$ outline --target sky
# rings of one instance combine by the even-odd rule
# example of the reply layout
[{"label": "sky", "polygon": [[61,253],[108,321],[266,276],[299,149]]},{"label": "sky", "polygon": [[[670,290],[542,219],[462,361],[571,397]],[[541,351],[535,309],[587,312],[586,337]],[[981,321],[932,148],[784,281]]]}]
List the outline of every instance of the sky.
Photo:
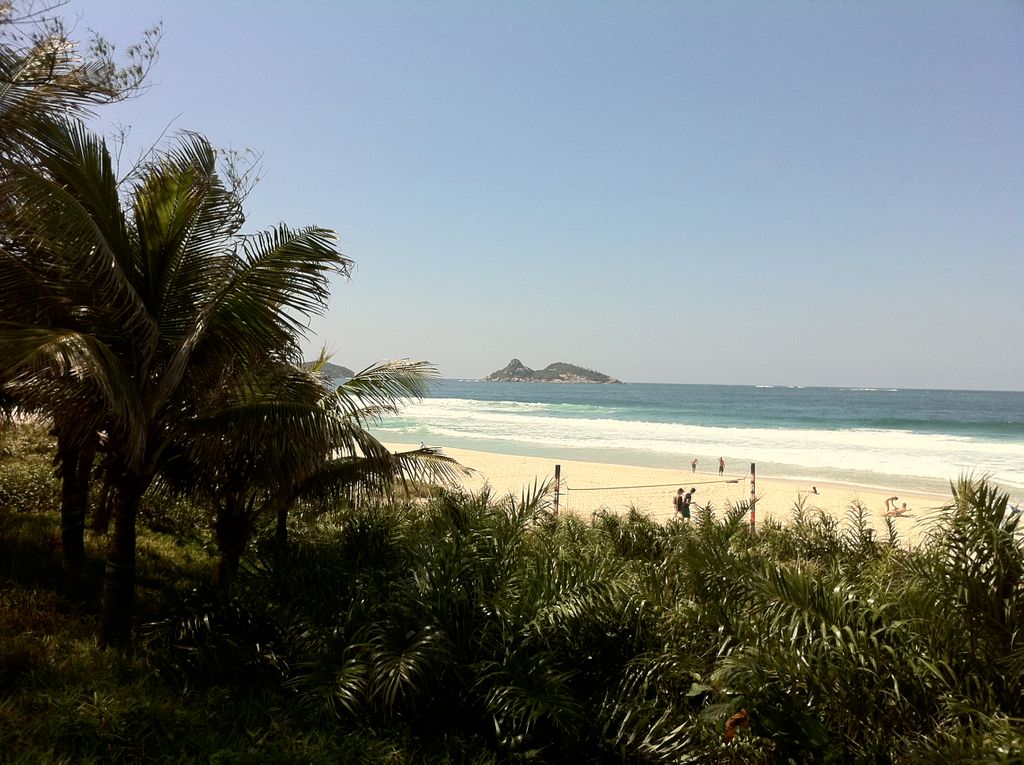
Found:
[{"label": "sky", "polygon": [[183,130],[198,131],[218,146],[259,153],[261,179],[246,201],[247,232],[279,224],[335,229],[342,251],[357,263],[351,280],[335,279],[327,314],[311,321],[307,349],[328,348],[336,362],[358,370],[384,358],[426,359],[446,378],[481,378],[516,357],[535,369],[562,360],[635,382],[1024,390],[1024,3],[1015,0],[839,1],[531,2],[175,0],[72,0],[60,11],[81,39],[94,29],[123,51],[156,22],[164,23],[159,54],[142,97],[98,112],[95,128],[131,127],[121,162]]}]

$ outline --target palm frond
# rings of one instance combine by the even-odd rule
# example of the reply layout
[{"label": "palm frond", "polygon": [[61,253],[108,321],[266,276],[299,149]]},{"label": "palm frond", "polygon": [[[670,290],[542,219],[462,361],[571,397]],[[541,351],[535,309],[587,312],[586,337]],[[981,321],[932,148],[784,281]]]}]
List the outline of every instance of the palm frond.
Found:
[{"label": "palm frond", "polygon": [[430,382],[437,377],[437,370],[427,362],[404,359],[379,362],[361,371],[338,386],[335,394],[338,406],[349,415],[359,417],[365,422],[375,422],[381,417],[396,413],[407,399],[421,399],[427,394]]},{"label": "palm frond", "polygon": [[513,516],[528,517],[533,517],[540,513],[548,512],[553,502],[552,493],[553,479],[542,480],[537,477],[532,485],[524,486],[518,499],[511,493],[506,495],[505,500],[510,512]]},{"label": "palm frond", "polygon": [[182,339],[169,367],[178,372],[188,366],[197,364],[215,369],[269,358],[297,362],[300,357],[298,341],[305,333],[306,324],[302,317],[322,312],[326,305],[328,277],[331,273],[347,273],[351,262],[333,247],[334,233],[324,229],[310,228],[294,232],[282,226],[275,230],[243,239],[241,256],[232,259],[229,271],[209,292],[202,310],[196,317],[190,334]]},{"label": "palm frond", "polygon": [[[131,233],[121,210],[116,181],[105,144],[77,123],[50,122],[42,136],[39,166],[15,167],[6,177],[0,189],[0,220],[12,241],[13,248],[4,247],[3,258],[22,257],[25,265],[46,282],[51,300],[65,303],[65,316],[81,321],[102,314],[119,328],[152,333],[153,328],[133,283],[134,265],[126,254],[131,252]],[[105,296],[102,304],[96,305],[97,294]]]},{"label": "palm frond", "polygon": [[[32,144],[33,130],[42,120],[70,114],[79,116],[88,115],[92,105],[115,101],[140,84],[118,79],[118,72],[109,57],[83,56],[60,24],[51,22],[27,44],[18,46],[13,38],[5,35],[0,46],[0,155],[21,155]],[[0,25],[10,21],[2,16],[8,8],[0,6]]]},{"label": "palm frond", "polygon": [[18,329],[0,329],[0,360],[12,369],[20,370],[21,383],[37,387],[37,397],[60,397],[59,387],[60,379],[65,376],[88,381],[101,394],[105,409],[114,419],[113,424],[136,459],[139,455],[144,435],[140,430],[143,408],[128,373],[115,353],[105,344],[94,337],[81,333],[53,330],[42,327],[25,327]]},{"label": "palm frond", "polygon": [[[309,499],[315,498],[322,499],[345,497],[350,499],[359,496],[387,496],[391,494],[396,482],[421,481],[444,486],[458,483],[459,479],[473,472],[452,458],[439,454],[429,449],[392,453],[383,447],[368,454],[353,455],[333,458],[320,464],[303,483],[299,491],[299,496]],[[365,440],[364,447],[371,442]]]},{"label": "palm frond", "polygon": [[213,149],[204,139],[194,134],[184,134],[169,154],[148,166],[136,184],[133,195],[134,220],[138,235],[140,288],[149,311],[161,325],[161,334],[169,338],[186,337],[192,329],[199,314],[231,274],[234,241],[243,219],[239,204],[225,188],[215,173]]},{"label": "palm frond", "polygon": [[242,267],[235,279],[236,288],[229,295],[238,299],[238,309],[273,308],[276,320],[289,325],[297,333],[305,328],[297,324],[287,313],[319,314],[324,308],[328,297],[327,277],[333,273],[348,277],[353,262],[338,251],[335,245],[337,238],[333,231],[312,226],[296,230],[281,226],[244,239],[241,257]]},{"label": "palm frond", "polygon": [[394,463],[396,471],[407,480],[423,481],[445,485],[459,484],[460,479],[472,476],[475,472],[470,468],[464,466],[456,460],[428,447],[410,451],[392,453],[391,458]]}]

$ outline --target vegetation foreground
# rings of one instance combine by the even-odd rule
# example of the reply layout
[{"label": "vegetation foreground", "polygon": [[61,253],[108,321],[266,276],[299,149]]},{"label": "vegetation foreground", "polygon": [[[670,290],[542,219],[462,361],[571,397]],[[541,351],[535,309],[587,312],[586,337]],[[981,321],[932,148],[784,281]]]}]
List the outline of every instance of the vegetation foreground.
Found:
[{"label": "vegetation foreground", "polygon": [[231,594],[208,585],[217,563],[208,514],[195,502],[169,499],[156,488],[144,497],[139,538],[137,641],[130,654],[98,649],[96,638],[103,564],[103,537],[87,532],[85,571],[73,587],[60,578],[59,484],[52,475],[54,444],[41,427],[8,426],[0,442],[0,754],[9,762],[720,762],[1020,762],[1024,750],[1022,625],[1024,550],[1006,497],[984,481],[962,480],[923,546],[905,550],[891,528],[888,539],[873,539],[857,507],[843,526],[809,508],[795,506],[791,524],[749,531],[742,508],[661,527],[636,510],[624,517],[598,513],[591,521],[553,516],[541,489],[520,498],[438,492],[428,500],[302,506],[291,514],[289,546],[277,547],[269,523],[245,558]]}]

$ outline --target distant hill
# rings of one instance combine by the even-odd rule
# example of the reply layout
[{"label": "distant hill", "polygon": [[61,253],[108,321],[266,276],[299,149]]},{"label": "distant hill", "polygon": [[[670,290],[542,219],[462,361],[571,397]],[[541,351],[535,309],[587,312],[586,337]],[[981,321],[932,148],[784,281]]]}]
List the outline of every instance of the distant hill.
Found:
[{"label": "distant hill", "polygon": [[620,384],[621,381],[599,372],[564,362],[555,362],[540,370],[534,370],[526,366],[518,359],[514,358],[502,369],[495,371],[483,379],[487,381],[532,382],[567,383],[613,383]]},{"label": "distant hill", "polygon": [[[349,378],[353,377],[355,373],[350,369],[344,366],[338,365],[329,362],[324,364],[322,371],[324,375],[330,379]],[[313,362],[305,362],[302,366],[307,367],[312,366]]]}]

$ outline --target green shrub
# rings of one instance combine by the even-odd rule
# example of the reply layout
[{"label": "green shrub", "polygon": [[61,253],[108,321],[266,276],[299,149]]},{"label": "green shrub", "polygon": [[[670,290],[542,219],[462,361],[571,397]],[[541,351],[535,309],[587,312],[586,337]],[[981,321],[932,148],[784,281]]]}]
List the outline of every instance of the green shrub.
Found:
[{"label": "green shrub", "polygon": [[3,432],[0,450],[0,512],[38,513],[59,509],[59,483],[54,475],[52,463],[52,441],[48,441],[38,433],[39,427],[12,426]]},{"label": "green shrub", "polygon": [[[439,493],[427,503],[363,504],[299,520],[288,550],[257,545],[244,563],[233,601],[191,592],[209,571],[211,553],[194,540],[139,529],[139,580],[143,611],[156,614],[136,657],[97,652],[88,613],[63,615],[45,580],[0,589],[0,676],[9,693],[0,699],[0,748],[32,761],[421,762],[676,762],[1019,762],[1024,661],[1018,637],[1024,612],[1024,547],[1003,495],[982,481],[957,485],[953,504],[937,518],[937,532],[914,550],[868,533],[862,507],[838,523],[812,508],[797,506],[792,524],[764,523],[752,534],[743,503],[718,514],[706,507],[690,524],[653,525],[638,508],[625,516],[553,517],[542,498]],[[10,570],[39,567],[54,532],[55,513],[7,513],[0,539],[17,558]],[[745,723],[727,743],[724,730],[735,714]]]}]

